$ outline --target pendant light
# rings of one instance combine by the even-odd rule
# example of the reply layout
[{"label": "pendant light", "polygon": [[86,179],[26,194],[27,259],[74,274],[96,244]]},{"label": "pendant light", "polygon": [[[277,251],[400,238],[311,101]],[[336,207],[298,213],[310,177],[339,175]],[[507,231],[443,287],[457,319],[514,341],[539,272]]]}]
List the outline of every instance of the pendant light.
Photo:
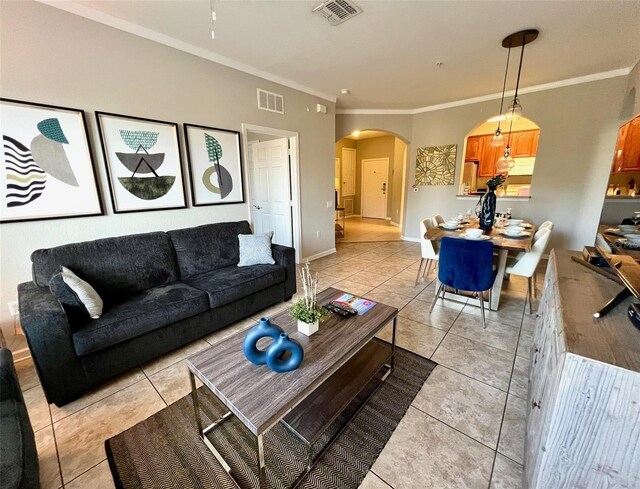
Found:
[{"label": "pendant light", "polygon": [[521,50],[515,92],[514,97],[506,112],[505,117],[508,119],[519,119],[522,115],[522,108],[518,96],[519,85],[523,61],[525,44],[526,45],[532,42],[538,37],[539,31],[535,29],[528,29],[511,34],[502,40],[502,46],[510,50],[513,47],[521,46]]},{"label": "pendant light", "polygon": [[[497,128],[489,143],[493,147],[497,147],[502,146],[504,142],[504,138],[502,134],[500,126],[502,118],[499,118]],[[510,52],[511,48],[509,46],[508,52],[505,71],[503,83],[503,87],[500,108],[499,114],[502,114],[506,85],[509,63],[510,56]]]},{"label": "pendant light", "polygon": [[511,139],[512,127],[514,117],[511,117],[510,120],[509,130],[509,134],[507,142],[507,146],[505,148],[503,156],[497,160],[496,165],[496,169],[497,173],[507,173],[513,169],[515,165],[515,160],[511,156],[510,137]]}]

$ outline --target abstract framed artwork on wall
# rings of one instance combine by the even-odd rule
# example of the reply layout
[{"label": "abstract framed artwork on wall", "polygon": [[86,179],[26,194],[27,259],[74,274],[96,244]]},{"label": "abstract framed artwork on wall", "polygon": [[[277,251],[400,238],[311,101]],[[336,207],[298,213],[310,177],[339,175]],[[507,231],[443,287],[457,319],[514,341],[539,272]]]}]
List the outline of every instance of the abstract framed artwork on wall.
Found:
[{"label": "abstract framed artwork on wall", "polygon": [[457,144],[445,145],[418,148],[417,152],[415,176],[415,185],[419,186],[430,185],[453,185],[455,170],[457,150]]},{"label": "abstract framed artwork on wall", "polygon": [[12,222],[103,215],[103,210],[84,114],[81,110],[0,98],[0,131],[3,143],[2,166],[0,173],[0,222]]},{"label": "abstract framed artwork on wall", "polygon": [[96,116],[110,185],[113,208],[115,213],[135,212],[184,208],[186,203],[181,155],[177,124],[175,123],[100,112],[96,112]]},{"label": "abstract framed artwork on wall", "polygon": [[240,141],[240,133],[236,131],[200,126],[189,124],[184,124],[185,138],[187,149],[193,206],[239,203],[244,203],[244,186],[242,168],[242,159]]}]

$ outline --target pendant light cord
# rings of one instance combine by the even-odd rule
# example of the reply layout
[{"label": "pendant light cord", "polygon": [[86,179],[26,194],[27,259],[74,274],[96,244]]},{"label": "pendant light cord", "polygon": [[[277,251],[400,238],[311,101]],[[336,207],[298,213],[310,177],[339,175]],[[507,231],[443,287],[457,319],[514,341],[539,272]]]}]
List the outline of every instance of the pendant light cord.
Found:
[{"label": "pendant light cord", "polygon": [[508,72],[509,63],[510,59],[510,54],[511,46],[509,46],[504,77],[503,84],[502,96],[501,101],[500,110],[499,114],[502,114],[503,108],[504,97],[506,88],[506,84]]},{"label": "pendant light cord", "polygon": [[523,57],[525,45],[525,34],[523,34],[523,38],[521,52],[518,71],[517,78],[517,80],[515,92],[514,99],[517,99],[518,95],[519,83],[521,74],[521,70],[523,62]]}]

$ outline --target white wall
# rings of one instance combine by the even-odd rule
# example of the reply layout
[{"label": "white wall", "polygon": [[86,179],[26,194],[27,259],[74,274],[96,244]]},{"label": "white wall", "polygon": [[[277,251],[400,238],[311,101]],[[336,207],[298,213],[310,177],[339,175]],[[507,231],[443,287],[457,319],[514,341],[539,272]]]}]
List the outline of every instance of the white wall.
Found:
[{"label": "white wall", "polygon": [[[521,99],[526,116],[541,127],[540,140],[531,190],[532,196],[528,201],[508,202],[498,199],[498,211],[512,206],[514,215],[532,220],[537,223],[550,219],[556,223],[551,245],[560,248],[581,249],[584,244],[593,243],[601,211],[620,119],[620,114],[628,79],[624,76],[610,79],[522,95]],[[425,217],[438,213],[446,216],[455,214],[475,205],[475,199],[456,198],[457,185],[421,187],[418,193],[411,191],[415,173],[416,147],[449,144],[458,144],[455,183],[461,170],[463,145],[466,134],[480,122],[496,114],[498,109],[498,100],[480,103],[406,116],[337,115],[336,138],[357,128],[369,126],[402,134],[411,127],[407,180],[407,201],[403,234],[410,238],[418,238],[418,222]]]},{"label": "white wall", "polygon": [[[191,123],[236,130],[246,123],[300,132],[300,170],[302,209],[302,257],[334,248],[333,207],[326,209],[326,201],[333,202],[334,104],[326,101],[117,30],[39,3],[25,1],[20,2],[1,2],[0,47],[2,97],[82,109],[86,112],[94,155],[107,216],[1,224],[0,229],[0,271],[1,275],[0,322],[7,340],[12,341],[12,323],[6,303],[15,300],[17,284],[31,279],[29,256],[35,249],[102,237],[192,226],[211,222],[249,219],[248,204],[201,207],[177,210],[113,215],[94,114],[96,110],[183,123]],[[286,114],[281,115],[258,110],[256,104],[256,87],[284,94]],[[328,114],[324,115],[309,111],[317,103],[328,105]],[[316,230],[321,231],[321,239],[316,238]]]}]

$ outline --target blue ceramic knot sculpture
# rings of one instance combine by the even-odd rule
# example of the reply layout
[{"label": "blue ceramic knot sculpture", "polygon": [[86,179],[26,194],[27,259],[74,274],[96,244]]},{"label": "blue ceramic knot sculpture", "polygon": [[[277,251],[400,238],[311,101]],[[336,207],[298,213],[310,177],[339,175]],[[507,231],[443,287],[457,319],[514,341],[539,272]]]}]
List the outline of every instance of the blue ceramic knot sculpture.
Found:
[{"label": "blue ceramic knot sculpture", "polygon": [[[287,333],[281,333],[278,338],[266,349],[266,361],[268,366],[274,371],[280,373],[295,370],[302,362],[304,354],[303,348],[297,341],[290,339]],[[285,359],[285,352],[290,352],[290,356]]]},{"label": "blue ceramic knot sculpture", "polygon": [[260,319],[259,323],[248,331],[243,342],[243,351],[247,359],[251,362],[257,365],[263,365],[267,363],[266,356],[266,350],[262,351],[257,348],[257,344],[260,339],[267,337],[277,340],[283,331],[279,326],[271,324],[268,318],[264,317]]},{"label": "blue ceramic knot sculpture", "polygon": [[[287,334],[278,326],[270,323],[269,318],[263,317],[258,324],[248,331],[243,341],[243,352],[248,360],[257,365],[262,365],[266,364],[275,372],[286,372],[297,369],[302,362],[304,354],[302,346],[296,341],[289,338]],[[268,337],[275,339],[266,350],[262,351],[257,348],[257,344],[259,340]],[[291,354],[287,356],[287,351]]]}]

